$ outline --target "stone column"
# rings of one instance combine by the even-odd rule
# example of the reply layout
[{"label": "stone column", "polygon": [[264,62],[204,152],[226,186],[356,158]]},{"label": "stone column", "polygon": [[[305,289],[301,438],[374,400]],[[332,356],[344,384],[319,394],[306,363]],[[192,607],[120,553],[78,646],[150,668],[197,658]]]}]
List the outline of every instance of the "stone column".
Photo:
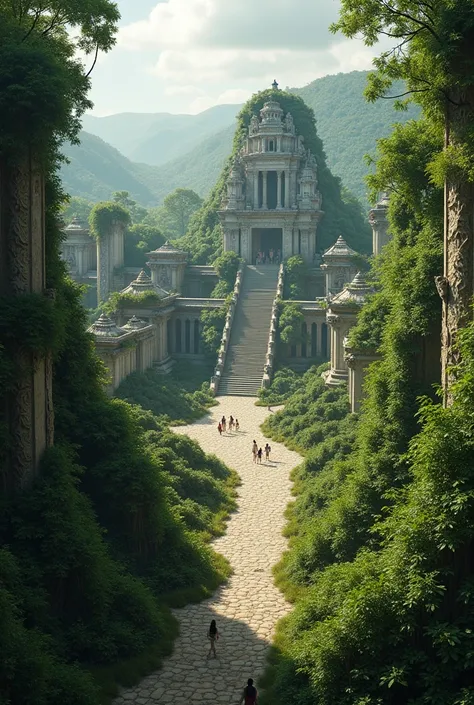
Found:
[{"label": "stone column", "polygon": [[255,171],[254,172],[254,201],[253,208],[258,210],[259,206],[259,171],[257,170]]},{"label": "stone column", "polygon": [[266,169],[265,171],[262,172],[263,176],[263,192],[262,207],[263,209],[267,209],[267,177],[268,173]]},{"label": "stone column", "polygon": [[110,259],[111,241],[110,233],[107,233],[102,236],[98,237],[97,244],[97,298],[99,304],[107,300],[109,296],[111,288],[111,277],[110,273],[111,267]]},{"label": "stone column", "polygon": [[287,259],[292,256],[293,252],[293,229],[288,226],[284,226],[283,230],[283,234],[282,253],[283,259]]},{"label": "stone column", "polygon": [[284,207],[289,209],[290,205],[290,171],[286,169],[285,174],[285,192]]},{"label": "stone column", "polygon": [[[31,294],[39,294],[51,299],[55,298],[53,292],[45,290],[45,202],[43,173],[29,150],[25,148],[24,153],[15,155],[15,159],[10,162],[0,158],[0,294],[10,299],[14,303],[16,297]],[[29,485],[37,473],[40,459],[45,449],[54,443],[54,422],[52,396],[52,360],[48,354],[44,357],[24,348],[21,340],[14,340],[6,344],[7,351],[12,357],[16,371],[12,387],[0,402],[0,417],[7,429],[8,442],[2,479],[3,492],[15,491]]]},{"label": "stone column", "polygon": [[277,175],[277,209],[281,209],[282,207],[282,172],[278,170]]}]

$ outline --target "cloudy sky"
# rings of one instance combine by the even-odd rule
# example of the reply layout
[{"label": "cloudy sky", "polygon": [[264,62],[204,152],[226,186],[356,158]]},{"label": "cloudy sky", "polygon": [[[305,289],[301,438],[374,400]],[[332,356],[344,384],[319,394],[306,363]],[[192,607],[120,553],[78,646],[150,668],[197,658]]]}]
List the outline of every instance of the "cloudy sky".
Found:
[{"label": "cloudy sky", "polygon": [[109,54],[101,57],[93,73],[92,98],[95,104],[94,115],[105,115],[120,112],[176,112],[197,113],[217,104],[244,102],[253,92],[269,86],[275,77],[283,88],[301,86],[324,75],[370,68],[372,53],[357,40],[351,41],[329,34],[328,25],[338,17],[339,0],[117,0],[122,16],[117,44]]}]

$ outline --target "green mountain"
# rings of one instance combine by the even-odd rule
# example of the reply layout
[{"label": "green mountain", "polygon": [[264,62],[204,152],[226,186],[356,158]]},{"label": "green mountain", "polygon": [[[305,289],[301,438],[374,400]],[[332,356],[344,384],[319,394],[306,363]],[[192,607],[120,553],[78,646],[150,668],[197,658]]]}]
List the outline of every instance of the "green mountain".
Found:
[{"label": "green mountain", "polygon": [[[180,186],[191,188],[205,198],[214,185],[231,150],[238,105],[217,106],[198,115],[144,114],[124,113],[103,118],[85,116],[83,127],[99,136],[82,132],[80,146],[65,146],[64,151],[72,162],[62,168],[63,181],[69,193],[93,200],[108,198],[114,190],[127,190],[143,205],[158,205],[169,192]],[[403,122],[417,116],[418,109],[411,106],[407,112],[395,112],[393,101],[383,100],[368,105],[363,96],[367,72],[353,72],[319,78],[303,88],[290,89],[302,98],[315,111],[318,133],[323,142],[328,165],[333,173],[341,178],[344,185],[367,206],[364,176],[369,172],[364,160],[365,153],[374,153],[377,139],[389,134],[394,122]]]},{"label": "green mountain", "polygon": [[[410,106],[406,112],[395,111],[393,100],[385,99],[369,104],[363,96],[368,73],[355,71],[347,74],[342,73],[318,79],[303,88],[289,89],[304,99],[315,112],[318,133],[323,142],[328,165],[333,173],[341,178],[345,186],[366,205],[366,189],[364,179],[369,170],[364,160],[364,154],[375,154],[376,140],[389,135],[393,124],[418,117],[420,111],[417,106]],[[394,86],[394,95],[403,92],[403,85]]]},{"label": "green mountain", "polygon": [[154,114],[124,113],[103,117],[85,115],[83,121],[84,130],[101,138],[117,149],[125,156],[133,161],[142,162],[152,165],[161,165],[185,155],[199,145],[202,141],[234,123],[240,106],[234,105],[218,105],[196,115],[161,113]]}]

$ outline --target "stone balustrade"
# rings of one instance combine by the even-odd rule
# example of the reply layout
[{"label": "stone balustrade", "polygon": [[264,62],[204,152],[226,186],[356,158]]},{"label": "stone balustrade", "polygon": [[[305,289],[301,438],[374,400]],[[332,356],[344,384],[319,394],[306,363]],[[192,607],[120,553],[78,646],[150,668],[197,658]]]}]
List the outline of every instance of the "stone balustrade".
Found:
[{"label": "stone balustrade", "polygon": [[262,387],[267,388],[270,386],[273,374],[275,361],[277,342],[278,321],[279,317],[279,302],[283,299],[284,283],[284,266],[282,262],[279,269],[277,288],[275,298],[273,302],[268,342],[264,371],[262,382]]},{"label": "stone balustrade", "polygon": [[219,350],[217,362],[215,367],[214,374],[211,379],[210,386],[211,393],[215,396],[217,393],[224,369],[226,357],[230,339],[233,321],[241,290],[244,268],[245,265],[242,263],[238,270],[232,296],[227,313]]}]

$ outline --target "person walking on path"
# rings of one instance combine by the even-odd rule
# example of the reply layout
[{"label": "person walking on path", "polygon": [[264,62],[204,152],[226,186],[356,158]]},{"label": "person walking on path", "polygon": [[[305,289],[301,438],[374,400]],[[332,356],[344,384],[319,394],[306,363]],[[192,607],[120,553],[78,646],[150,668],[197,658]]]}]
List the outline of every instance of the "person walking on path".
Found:
[{"label": "person walking on path", "polygon": [[208,632],[208,638],[210,642],[210,648],[207,657],[208,659],[210,656],[212,652],[215,658],[217,657],[216,652],[215,646],[215,642],[219,639],[219,633],[216,624],[216,620],[212,619]]},{"label": "person walking on path", "polygon": [[255,463],[257,462],[258,446],[255,440],[253,442],[252,450],[253,458],[253,462]]},{"label": "person walking on path", "polygon": [[221,420],[221,423],[223,432],[226,432],[226,419],[224,415]]},{"label": "person walking on path", "polygon": [[270,457],[271,447],[267,442],[265,446],[265,453],[266,461],[269,461]]},{"label": "person walking on path", "polygon": [[239,422],[238,419],[235,419],[235,428],[236,432],[238,432],[240,428]]},{"label": "person walking on path", "polygon": [[217,428],[218,428],[219,435],[222,435],[222,426],[220,422],[219,423]]},{"label": "person walking on path", "polygon": [[259,448],[257,453],[258,459],[258,463],[261,464],[262,462],[262,457],[263,453],[262,448]]},{"label": "person walking on path", "polygon": [[257,689],[254,687],[252,678],[248,678],[247,685],[244,689],[239,705],[243,705],[241,704],[244,703],[244,705],[256,705],[257,701],[258,695]]},{"label": "person walking on path", "polygon": [[229,418],[229,431],[233,431],[234,421],[232,414]]}]

